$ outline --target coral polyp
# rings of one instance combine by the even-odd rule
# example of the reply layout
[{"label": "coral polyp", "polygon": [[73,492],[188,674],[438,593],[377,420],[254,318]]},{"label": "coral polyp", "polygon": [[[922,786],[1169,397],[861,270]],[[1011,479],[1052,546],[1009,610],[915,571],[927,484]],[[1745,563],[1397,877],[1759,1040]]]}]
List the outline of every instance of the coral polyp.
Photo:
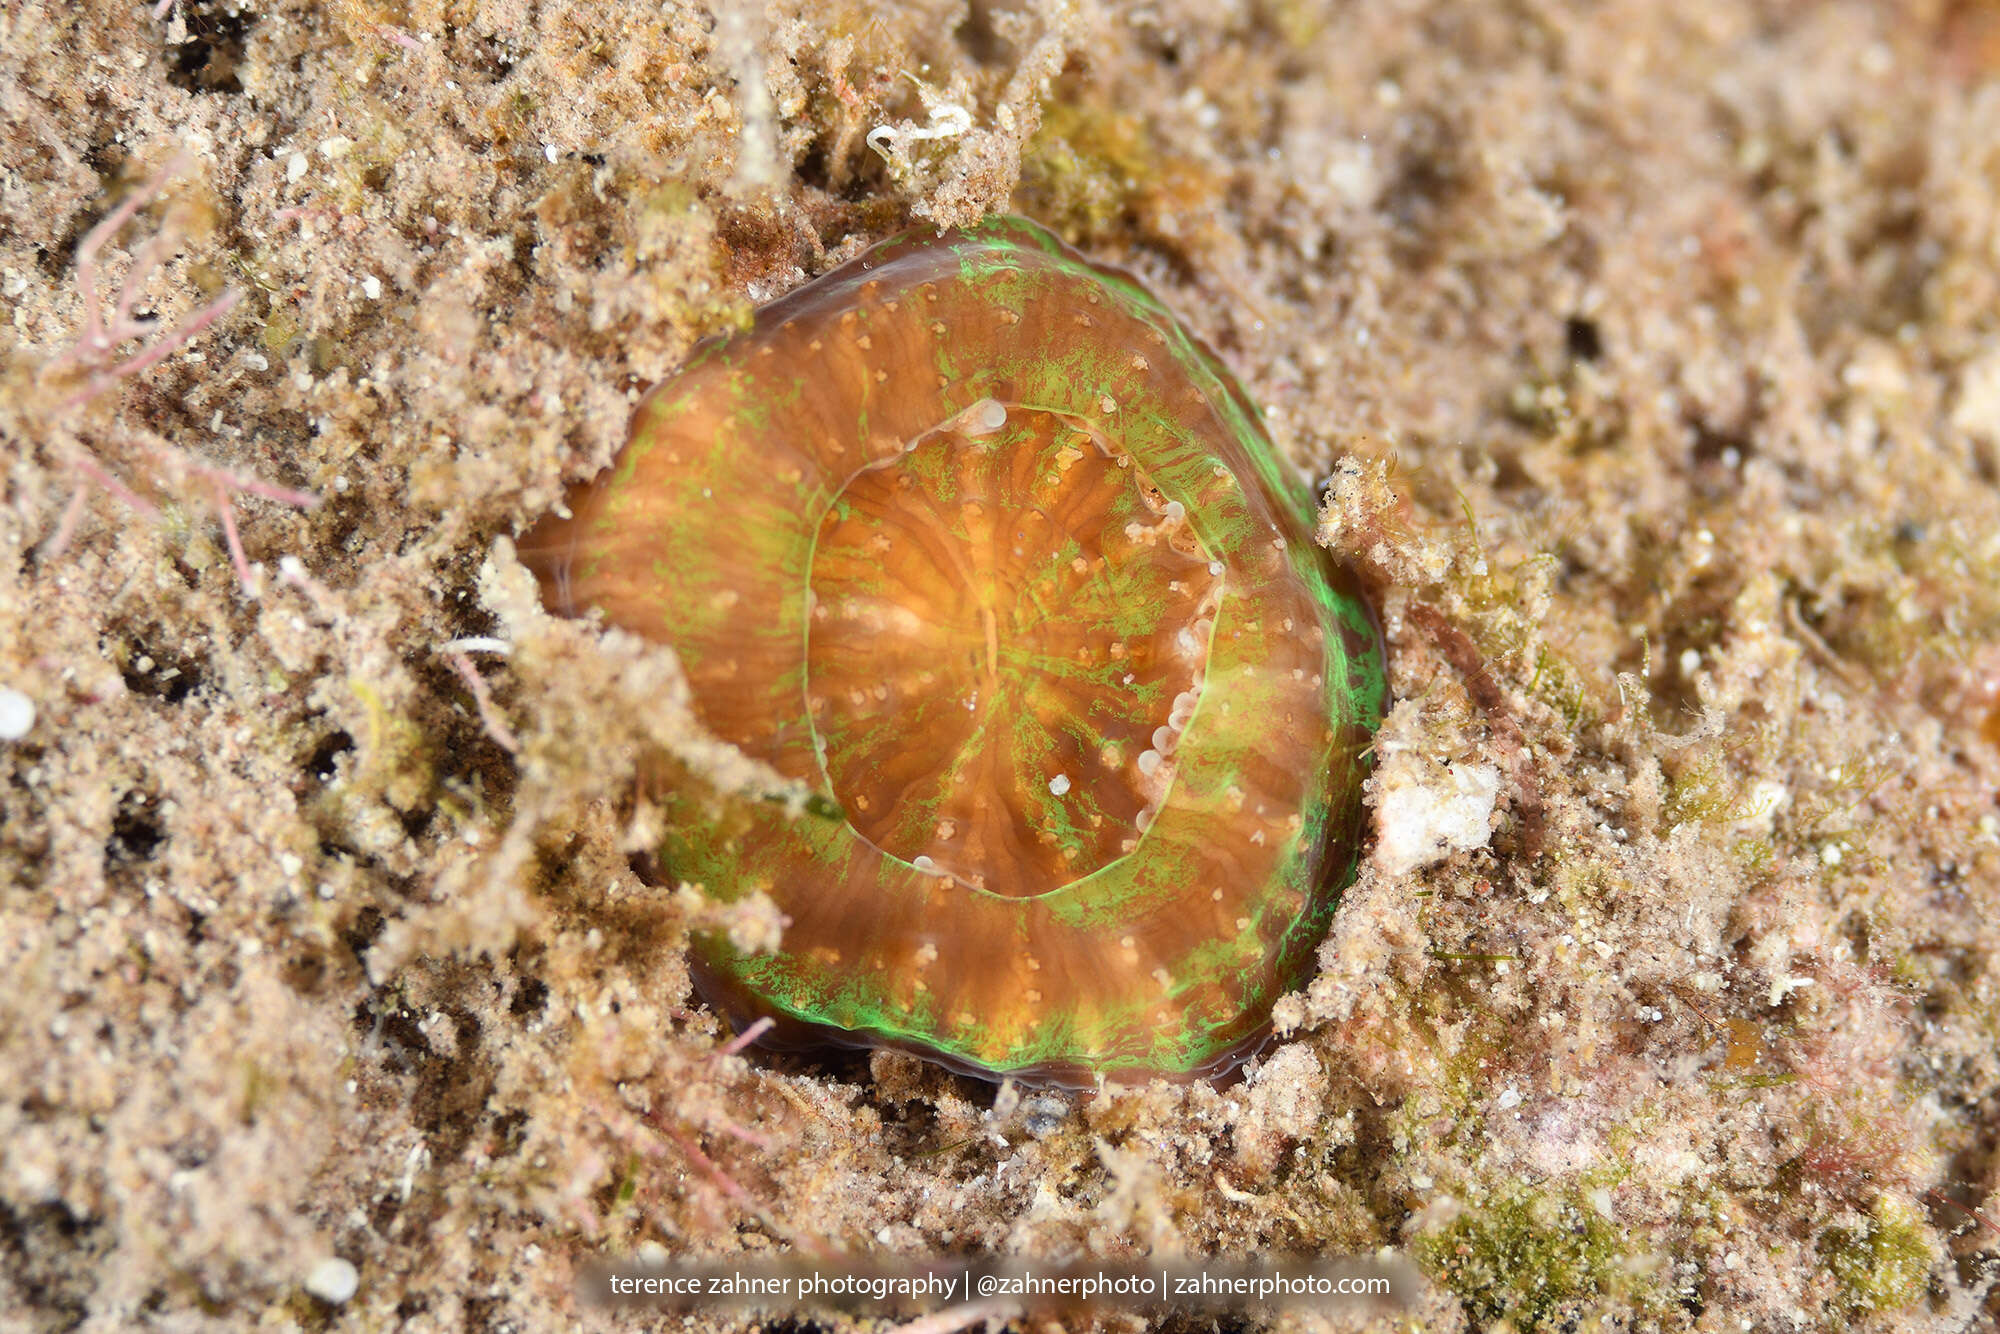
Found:
[{"label": "coral polyp", "polygon": [[610,621],[676,648],[705,727],[814,792],[831,819],[767,808],[721,823],[702,793],[665,795],[664,864],[723,900],[763,891],[789,919],[777,953],[745,954],[722,937],[696,939],[708,992],[723,1007],[918,1052],[964,1070],[1078,1083],[1102,1076],[1197,1076],[1228,1068],[1265,1034],[1272,1001],[1302,982],[1358,855],[1367,749],[1385,698],[1379,630],[1351,575],[1313,544],[1311,495],[1271,446],[1246,395],[1216,359],[1130,277],[1091,265],[1033,223],[999,218],[968,230],[896,237],[761,310],[747,333],[707,343],[640,404],[623,457],[523,541],[557,610],[601,607]]}]

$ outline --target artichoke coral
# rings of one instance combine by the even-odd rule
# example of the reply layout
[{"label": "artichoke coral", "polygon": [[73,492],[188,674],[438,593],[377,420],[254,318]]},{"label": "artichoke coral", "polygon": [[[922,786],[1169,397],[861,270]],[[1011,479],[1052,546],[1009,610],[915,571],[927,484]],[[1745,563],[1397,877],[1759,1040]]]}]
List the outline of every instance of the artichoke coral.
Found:
[{"label": "artichoke coral", "polygon": [[1089,264],[1033,223],[998,218],[968,230],[896,237],[761,310],[747,333],[708,342],[639,405],[624,455],[523,541],[557,610],[602,608],[609,621],[675,647],[706,727],[814,792],[830,818],[796,817],[774,807],[722,826],[699,794],[666,794],[663,862],[722,899],[764,891],[789,919],[777,953],[745,954],[720,937],[696,939],[704,988],[719,1007],[861,1043],[906,1048],[966,1071],[1079,1084],[1101,1077],[1195,1077],[1230,1068],[1267,1032],[1271,1002],[1303,981],[1358,854],[1367,748],[1386,696],[1379,630],[1351,575],[1312,543],[1311,495],[1277,455],[1244,392],[1219,361],[1128,276]]}]

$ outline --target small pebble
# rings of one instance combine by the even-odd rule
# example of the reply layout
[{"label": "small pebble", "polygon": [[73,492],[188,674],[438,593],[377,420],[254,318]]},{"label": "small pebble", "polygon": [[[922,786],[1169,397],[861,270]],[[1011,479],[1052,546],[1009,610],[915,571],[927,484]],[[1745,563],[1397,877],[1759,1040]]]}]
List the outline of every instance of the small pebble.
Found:
[{"label": "small pebble", "polygon": [[20,691],[0,686],[0,741],[14,741],[25,737],[32,728],[36,718],[36,709],[32,699]]},{"label": "small pebble", "polygon": [[1070,1105],[1066,1099],[1053,1093],[1042,1093],[1024,1099],[1021,1104],[1023,1128],[1036,1139],[1044,1139],[1058,1131],[1069,1114]]},{"label": "small pebble", "polygon": [[342,1305],[352,1298],[358,1289],[358,1272],[352,1263],[340,1257],[329,1257],[319,1261],[306,1278],[304,1286],[308,1293],[330,1305]]}]

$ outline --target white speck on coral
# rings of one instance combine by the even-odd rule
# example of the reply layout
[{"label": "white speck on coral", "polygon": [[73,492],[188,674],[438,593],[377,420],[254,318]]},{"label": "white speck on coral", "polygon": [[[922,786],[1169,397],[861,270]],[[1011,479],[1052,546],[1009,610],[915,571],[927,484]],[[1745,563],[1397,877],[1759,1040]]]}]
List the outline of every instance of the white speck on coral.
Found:
[{"label": "white speck on coral", "polygon": [[1049,787],[1050,792],[1057,796],[1062,796],[1070,790],[1071,782],[1067,775],[1060,773],[1050,780]]},{"label": "white speck on coral", "polygon": [[959,414],[956,428],[959,434],[971,438],[987,435],[1001,430],[1007,424],[1007,411],[1005,405],[989,396],[976,402]]},{"label": "white speck on coral", "polygon": [[1516,1089],[1511,1086],[1502,1092],[1498,1099],[1498,1105],[1501,1110],[1509,1110],[1520,1105],[1523,1100],[1523,1095]]}]

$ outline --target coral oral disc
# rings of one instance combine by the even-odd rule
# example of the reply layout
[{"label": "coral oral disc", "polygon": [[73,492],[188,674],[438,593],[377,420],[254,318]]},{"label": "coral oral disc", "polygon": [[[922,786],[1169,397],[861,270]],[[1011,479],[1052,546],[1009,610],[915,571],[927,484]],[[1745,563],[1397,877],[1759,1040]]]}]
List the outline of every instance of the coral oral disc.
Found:
[{"label": "coral oral disc", "polygon": [[706,727],[821,795],[834,820],[758,811],[725,832],[696,793],[667,798],[664,857],[674,872],[725,898],[763,889],[791,919],[778,954],[748,955],[719,938],[698,941],[706,976],[722,1004],[929,1055],[961,1069],[1083,1082],[1104,1075],[1196,1076],[1228,1067],[1265,1032],[1275,997],[1302,982],[1358,851],[1364,754],[1385,702],[1379,633],[1350,576],[1313,547],[1310,497],[1277,456],[1227,370],[1128,277],[1090,265],[1032,223],[1002,218],[964,232],[898,237],[764,309],[746,334],[708,344],[643,401],[622,460],[522,543],[560,610],[602,606],[610,620],[677,648]]},{"label": "coral oral disc", "polygon": [[[1184,519],[1170,523],[1150,504],[1141,480],[1076,423],[1049,412],[1015,409],[1005,427],[971,440],[946,431],[894,460],[865,467],[850,480],[820,522],[810,570],[814,609],[807,630],[806,691],[831,791],[856,831],[890,856],[913,862],[919,856],[961,885],[1013,899],[1046,894],[1112,863],[1164,784],[1134,763],[1099,764],[1106,749],[1138,758],[1166,718],[1159,701],[1199,685],[1223,584]],[[1055,774],[1097,772],[1089,788],[1059,796],[1049,790]]]}]

